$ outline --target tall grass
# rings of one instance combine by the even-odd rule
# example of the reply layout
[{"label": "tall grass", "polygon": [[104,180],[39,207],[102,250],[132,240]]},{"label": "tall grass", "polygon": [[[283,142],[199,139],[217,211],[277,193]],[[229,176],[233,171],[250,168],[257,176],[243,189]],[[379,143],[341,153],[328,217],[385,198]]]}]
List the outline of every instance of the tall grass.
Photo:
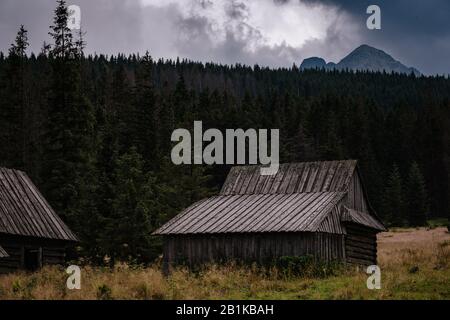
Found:
[{"label": "tall grass", "polygon": [[66,286],[67,275],[63,267],[46,267],[33,274],[21,272],[0,276],[0,299],[185,299],[450,299],[450,236],[445,228],[437,228],[432,230],[420,229],[411,229],[400,232],[389,232],[381,234],[378,241],[379,263],[382,273],[382,290],[369,290],[366,286],[367,274],[354,268],[333,268],[323,273],[314,268],[307,272],[285,272],[286,268],[273,267],[262,269],[255,266],[217,265],[209,265],[196,272],[191,272],[185,268],[176,268],[167,278],[163,274],[161,268],[157,265],[142,267],[123,264],[116,265],[113,269],[88,266],[82,266],[81,290],[69,290]]}]

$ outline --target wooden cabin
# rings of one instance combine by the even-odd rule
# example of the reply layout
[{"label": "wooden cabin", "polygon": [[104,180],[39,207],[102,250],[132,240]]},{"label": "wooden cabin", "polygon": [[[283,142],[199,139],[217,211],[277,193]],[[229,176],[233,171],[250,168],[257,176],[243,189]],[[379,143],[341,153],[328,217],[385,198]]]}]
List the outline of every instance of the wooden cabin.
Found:
[{"label": "wooden cabin", "polygon": [[68,246],[73,246],[78,240],[76,236],[57,215],[25,173],[17,170],[0,168],[0,273],[6,273],[21,269],[33,271],[45,265],[56,264],[62,264],[65,259],[65,251]]},{"label": "wooden cabin", "polygon": [[340,261],[353,264],[364,265],[377,264],[377,247],[376,234],[386,229],[369,204],[356,160],[337,161],[294,163],[281,165],[277,174],[270,176],[261,176],[259,166],[241,166],[232,168],[219,195],[195,203],[166,223],[153,234],[164,236],[164,262],[166,267],[181,263],[193,265],[211,262],[222,262],[231,261],[268,263],[282,256],[298,256],[311,255],[323,261]]}]

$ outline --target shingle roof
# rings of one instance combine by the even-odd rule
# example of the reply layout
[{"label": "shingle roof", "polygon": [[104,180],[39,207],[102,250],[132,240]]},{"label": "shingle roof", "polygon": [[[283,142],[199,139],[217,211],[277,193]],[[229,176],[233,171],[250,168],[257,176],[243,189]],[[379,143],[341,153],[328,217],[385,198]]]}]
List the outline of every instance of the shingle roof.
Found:
[{"label": "shingle roof", "polygon": [[25,173],[17,170],[0,168],[0,233],[25,236],[53,239],[74,241],[78,241],[76,236],[66,225],[54,211]]},{"label": "shingle roof", "polygon": [[260,166],[241,166],[232,168],[223,186],[219,196],[214,197],[197,202],[165,224],[154,233],[162,235],[175,234],[264,232],[323,232],[339,234],[346,233],[341,221],[342,213],[346,214],[345,221],[359,223],[378,230],[385,230],[383,226],[371,208],[371,214],[344,210],[343,204],[353,177],[357,172],[357,161],[353,160],[310,162],[286,164],[281,164],[276,175],[264,176],[260,174]]},{"label": "shingle roof", "polygon": [[315,193],[275,194],[235,195],[221,195],[200,201],[192,205],[153,233],[162,235],[175,234],[220,233],[272,232],[283,232],[316,231],[326,216],[343,197],[345,193],[337,192],[319,192]]},{"label": "shingle roof", "polygon": [[345,191],[355,170],[357,164],[357,160],[344,160],[340,161],[307,162],[299,163],[281,164],[276,175],[266,176],[260,175],[260,166],[240,166],[232,168],[221,190],[221,195],[248,194],[285,194],[315,192],[340,192]]},{"label": "shingle roof", "polygon": [[377,219],[368,213],[359,211],[349,208],[345,208],[341,218],[342,221],[351,222],[352,222],[363,225],[376,230],[385,231],[386,229]]},{"label": "shingle roof", "polygon": [[9,257],[8,253],[0,246],[0,258],[4,258]]}]

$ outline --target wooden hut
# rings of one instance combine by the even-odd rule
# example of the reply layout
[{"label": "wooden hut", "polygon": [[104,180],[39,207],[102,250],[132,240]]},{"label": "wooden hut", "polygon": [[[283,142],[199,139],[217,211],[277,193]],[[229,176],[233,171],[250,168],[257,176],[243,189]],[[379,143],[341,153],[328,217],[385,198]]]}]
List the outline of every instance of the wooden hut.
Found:
[{"label": "wooden hut", "polygon": [[268,176],[260,175],[260,166],[241,166],[232,168],[219,195],[195,203],[165,224],[153,234],[164,236],[164,261],[166,266],[173,264],[184,263],[191,265],[232,260],[265,263],[282,256],[296,256],[311,255],[320,260],[327,261],[337,260],[353,264],[367,265],[376,264],[377,256],[376,234],[386,229],[370,206],[355,160],[339,161],[312,162],[285,164],[281,165],[276,175]]},{"label": "wooden hut", "polygon": [[46,201],[25,173],[20,171],[0,168],[0,273],[7,273],[18,269],[35,270],[46,264],[60,264],[64,262],[66,247],[72,245],[78,240],[76,236],[63,222]]}]

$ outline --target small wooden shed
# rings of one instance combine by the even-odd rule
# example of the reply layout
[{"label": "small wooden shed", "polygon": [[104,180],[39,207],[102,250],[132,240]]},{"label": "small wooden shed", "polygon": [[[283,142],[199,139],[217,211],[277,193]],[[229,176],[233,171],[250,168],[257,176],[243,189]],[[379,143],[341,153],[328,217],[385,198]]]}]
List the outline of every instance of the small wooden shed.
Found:
[{"label": "small wooden shed", "polygon": [[341,261],[353,264],[367,265],[376,264],[377,258],[377,247],[376,234],[386,229],[370,205],[355,160],[282,164],[274,176],[261,176],[259,166],[241,166],[232,168],[219,195],[195,203],[165,224],[153,234],[164,236],[164,262],[166,266],[182,263],[193,265],[211,262],[237,261],[267,263],[281,256],[296,256],[311,255],[323,261]]},{"label": "small wooden shed", "polygon": [[25,173],[22,171],[0,168],[0,273],[6,273],[20,269],[35,270],[46,264],[60,264],[64,262],[66,248],[75,244],[78,240],[76,236],[57,215]]}]

